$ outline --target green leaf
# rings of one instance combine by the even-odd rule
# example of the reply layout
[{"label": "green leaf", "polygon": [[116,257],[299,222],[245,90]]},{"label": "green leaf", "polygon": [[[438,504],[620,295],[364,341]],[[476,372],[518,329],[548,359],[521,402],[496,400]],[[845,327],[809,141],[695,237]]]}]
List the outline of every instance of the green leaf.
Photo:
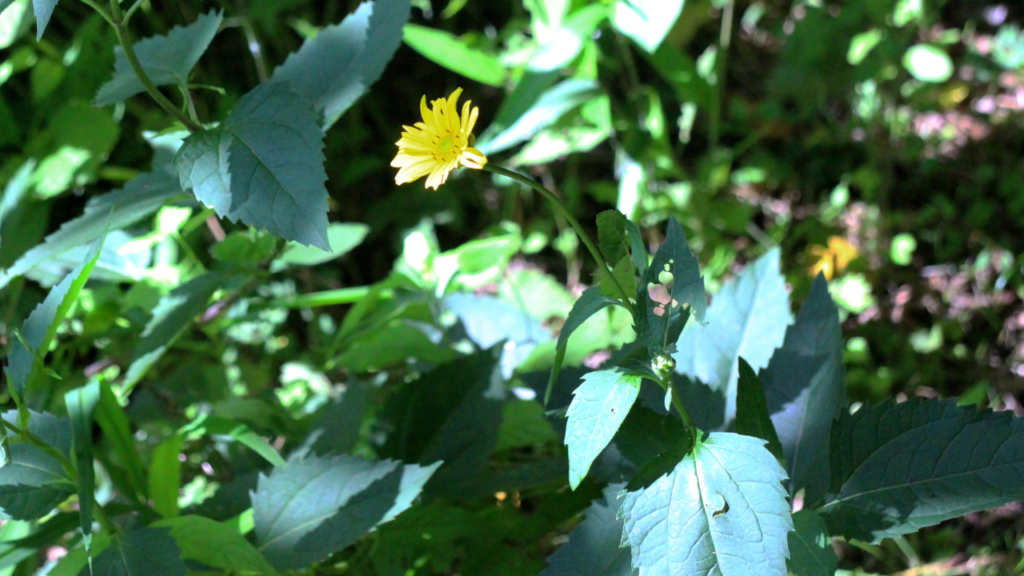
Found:
[{"label": "green leaf", "polygon": [[294,243],[290,244],[283,254],[273,261],[270,271],[275,272],[283,270],[291,266],[313,266],[334,260],[343,256],[362,243],[369,231],[369,227],[365,224],[355,223],[331,223],[327,229],[327,236],[332,251],[326,252],[318,248]]},{"label": "green leaf", "polygon": [[768,412],[762,383],[752,368],[744,358],[739,358],[739,371],[735,428],[736,432],[743,435],[756,437],[766,441],[768,448],[776,458],[781,461],[784,457],[782,446]]},{"label": "green leaf", "polygon": [[21,338],[15,339],[8,361],[8,366],[5,371],[8,379],[8,384],[19,396],[23,395],[26,389],[43,367],[41,360],[47,354],[59,328],[77,299],[99,257],[102,243],[97,243],[92,246],[85,262],[76,268],[48,293],[47,297],[33,311],[26,320],[21,329]]},{"label": "green leaf", "polygon": [[791,557],[787,563],[788,571],[795,576],[833,576],[837,568],[837,557],[831,543],[831,539],[824,521],[816,511],[808,509],[804,509],[792,515],[795,530],[789,534],[789,545]]},{"label": "green leaf", "polygon": [[368,387],[355,381],[350,381],[341,397],[331,402],[324,411],[320,425],[309,436],[315,439],[312,445],[313,451],[320,456],[350,453],[358,442],[364,417],[368,408]]},{"label": "green leaf", "polygon": [[641,376],[629,375],[618,369],[593,371],[585,375],[582,383],[573,391],[573,398],[567,414],[568,418],[565,439],[569,454],[569,479],[571,488],[575,490],[587,474],[594,460],[609,443],[627,416],[639,393],[641,382]]},{"label": "green leaf", "polygon": [[131,427],[125,412],[110,387],[105,381],[101,381],[99,403],[95,412],[95,419],[119,460],[120,465],[125,471],[125,485],[119,487],[124,494],[141,502],[147,501],[146,482],[144,468],[131,432]]},{"label": "green leaf", "polygon": [[275,70],[271,80],[285,82],[296,92],[313,104],[314,110],[323,115],[322,127],[325,131],[336,122],[344,112],[360,98],[379,77],[401,43],[403,26],[409,17],[411,3],[407,0],[379,0],[364,3],[339,24],[323,28]]},{"label": "green leaf", "polygon": [[635,316],[637,338],[651,349],[652,354],[667,354],[678,339],[690,314],[694,315],[698,321],[703,321],[708,301],[696,259],[689,249],[684,232],[675,218],[670,218],[665,242],[659,248],[650,266],[645,272],[637,289]]},{"label": "green leaf", "polygon": [[769,364],[760,375],[769,412],[785,454],[787,471],[791,479],[790,494],[806,487],[806,502],[812,505],[820,500],[829,484],[828,473],[829,436],[833,421],[842,411],[846,403],[840,326],[837,308],[829,296],[827,281],[819,275],[792,325],[787,330],[783,346],[775,352]]},{"label": "green leaf", "polygon": [[[641,241],[638,247],[634,240],[639,240],[639,229],[620,212],[616,210],[607,210],[598,214],[596,218],[598,230],[598,241],[599,247],[607,262],[615,264],[632,253],[638,251],[645,256],[644,262],[646,266],[646,252]],[[631,231],[627,235],[627,229]]]},{"label": "green leaf", "polygon": [[636,571],[631,567],[629,549],[620,546],[622,534],[622,520],[618,518],[617,494],[622,488],[622,484],[612,484],[605,488],[603,498],[594,501],[584,512],[584,519],[568,536],[568,541],[552,554],[548,559],[548,566],[539,576],[633,576]]},{"label": "green leaf", "polygon": [[556,353],[551,373],[544,397],[544,405],[548,404],[553,384],[557,379],[563,363],[570,335],[588,319],[598,312],[610,306],[623,304],[618,300],[606,297],[601,294],[599,286],[594,286],[585,290],[570,311],[566,320],[562,327],[556,346]]},{"label": "green leaf", "polygon": [[534,400],[520,400],[507,402],[504,407],[502,422],[494,452],[518,448],[533,447],[555,441],[558,437],[551,424],[546,418],[543,406]]},{"label": "green leaf", "polygon": [[[29,410],[29,431],[48,445],[56,449],[66,458],[71,458],[72,442],[73,434],[71,424],[68,419],[55,416],[45,412],[36,412]],[[3,413],[3,419],[8,423],[17,425],[18,415],[16,409]],[[16,434],[12,438],[19,439]]]},{"label": "green leaf", "polygon": [[397,391],[387,400],[381,419],[393,427],[382,451],[384,455],[404,461],[427,464],[441,460],[444,464],[433,477],[425,490],[429,493],[456,499],[471,490],[497,440],[504,403],[504,385],[498,362],[499,347],[494,347],[436,367]]},{"label": "green leaf", "polygon": [[864,407],[851,415],[842,415],[832,430],[833,443],[831,460],[832,480],[830,492],[836,495],[821,508],[832,533],[876,543],[887,537],[909,533],[971,512],[992,508],[1024,497],[1024,484],[1019,480],[1024,472],[1024,418],[1014,418],[1010,412],[994,413],[969,407],[957,407],[955,398],[943,401],[914,398],[902,403],[886,402],[874,407]]},{"label": "green leaf", "polygon": [[19,520],[34,520],[45,516],[74,492],[75,487],[57,460],[50,455],[33,446],[25,444],[11,444],[9,454],[10,461],[0,469],[0,507],[9,517]]},{"label": "green leaf", "polygon": [[170,528],[146,528],[130,532],[114,539],[108,548],[80,572],[80,576],[90,576],[90,574],[101,574],[115,576],[134,576],[138,575],[157,576],[186,576],[187,568],[181,557],[181,550],[172,536]]},{"label": "green leaf", "polygon": [[405,24],[403,38],[406,44],[426,58],[454,72],[479,83],[494,86],[501,86],[504,80],[505,71],[498,57],[470,47],[462,40],[445,31],[425,27],[413,24]]},{"label": "green leaf", "polygon": [[[133,44],[133,48],[145,72],[155,86],[175,85],[181,87],[188,87],[188,78],[192,69],[207,49],[221,26],[224,13],[210,11],[188,26],[172,28],[167,35],[150,37]],[[104,106],[124,100],[146,90],[125,55],[123,48],[115,46],[115,66],[113,78],[101,87],[92,103],[96,106]]]},{"label": "green leaf", "polygon": [[178,516],[179,512],[178,503],[178,494],[181,487],[181,462],[179,458],[184,438],[179,434],[173,434],[155,446],[152,453],[148,477],[148,490],[155,511],[165,518],[172,518]]},{"label": "green leaf", "polygon": [[630,411],[615,437],[614,442],[619,452],[638,468],[660,455],[675,449],[679,445],[685,443],[689,449],[693,440],[688,438],[686,429],[678,418],[661,415],[637,403]]},{"label": "green leaf", "polygon": [[274,466],[285,466],[285,461],[275,449],[261,436],[244,424],[231,419],[213,415],[204,414],[182,430],[183,433],[194,432],[205,434],[228,436],[254,451]]},{"label": "green leaf", "polygon": [[633,40],[642,48],[650,53],[654,53],[670,31],[683,10],[684,0],[619,0],[615,3],[612,15],[612,20],[616,29]]},{"label": "green leaf", "polygon": [[213,568],[217,568],[229,572],[250,572],[270,576],[277,575],[276,571],[256,549],[239,531],[237,524],[231,522],[221,523],[199,516],[189,515],[175,518],[162,520],[152,525],[156,528],[167,528],[181,550],[182,559],[196,561]]},{"label": "green leaf", "polygon": [[641,576],[677,573],[731,576],[786,574],[785,561],[788,556],[787,534],[793,527],[785,491],[781,484],[786,475],[761,440],[730,433],[712,433],[706,440],[698,441],[693,451],[682,460],[673,472],[663,477],[644,490],[625,494],[620,513],[624,521],[622,542],[631,546],[634,567],[639,568]]},{"label": "green leaf", "polygon": [[93,197],[86,205],[83,215],[64,223],[60,229],[46,237],[44,242],[25,253],[9,268],[0,273],[0,288],[6,286],[10,281],[40,265],[48,262],[62,254],[90,243],[104,236],[107,232],[124,228],[153,213],[169,199],[183,193],[176,178],[161,169],[135,177],[120,190]]},{"label": "green leaf", "polygon": [[724,284],[720,292],[716,294],[707,310],[706,323],[703,327],[693,325],[684,330],[677,343],[678,350],[673,356],[676,361],[676,371],[699,381],[724,394],[726,401],[725,421],[729,422],[736,417],[738,360],[742,355],[756,372],[767,366],[775,349],[782,345],[791,316],[784,279],[779,270],[780,250],[773,249],[743,270],[737,278]]},{"label": "green leaf", "polygon": [[134,358],[128,370],[123,383],[124,389],[123,395],[127,394],[185,330],[192,322],[194,318],[205,310],[208,301],[224,282],[224,276],[218,273],[207,273],[177,287],[164,297],[153,311],[153,316],[147,324],[141,336],[141,341],[134,351]]},{"label": "green leaf", "polygon": [[198,200],[214,208],[218,215],[266,230],[285,238],[327,251],[331,250],[327,233],[327,201],[323,149],[324,134],[318,125],[317,116],[308,102],[283,83],[275,82],[259,85],[240,99],[224,121],[218,127],[191,135],[184,142],[174,159],[182,187],[192,190]]},{"label": "green leaf", "polygon": [[583,79],[569,79],[544,92],[535,103],[504,130],[491,138],[485,139],[482,135],[476,147],[486,154],[493,154],[505,150],[530,139],[543,129],[551,125],[568,112],[601,95],[600,89],[595,81]]},{"label": "green leaf", "polygon": [[32,0],[34,12],[36,14],[37,28],[37,41],[40,41],[46,27],[59,0]]},{"label": "green leaf", "polygon": [[376,526],[391,519],[410,505],[438,464],[426,467],[412,465],[403,467],[391,460],[371,461],[345,456],[322,459],[315,456],[291,460],[286,466],[274,469],[269,476],[260,475],[256,491],[252,495],[253,517],[260,551],[279,569],[302,568],[346,547]]},{"label": "green leaf", "polygon": [[93,417],[101,393],[99,380],[94,380],[85,386],[70,391],[65,394],[65,402],[72,427],[76,468],[78,475],[78,486],[80,526],[85,537],[86,547],[90,544],[92,532],[95,480],[92,445]]}]

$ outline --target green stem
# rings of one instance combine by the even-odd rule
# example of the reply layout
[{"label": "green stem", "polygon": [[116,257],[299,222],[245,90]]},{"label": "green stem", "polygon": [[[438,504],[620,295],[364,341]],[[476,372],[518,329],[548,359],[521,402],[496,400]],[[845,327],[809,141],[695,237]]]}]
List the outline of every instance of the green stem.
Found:
[{"label": "green stem", "polygon": [[[190,118],[180,110],[165,96],[158,90],[146,73],[134,49],[127,27],[127,18],[123,15],[118,0],[110,0],[110,7],[111,15],[107,18],[114,28],[126,58],[145,90],[158,105],[178,120],[191,132],[199,132],[204,129],[201,125]],[[99,6],[89,3],[93,7],[99,11]]]},{"label": "green stem", "polygon": [[727,0],[723,8],[719,42],[715,57],[715,69],[717,96],[712,107],[712,118],[709,124],[709,138],[712,150],[718,146],[722,111],[722,104],[725,97],[726,83],[726,69],[731,40],[734,12],[734,0]]},{"label": "green stem", "polygon": [[671,403],[673,407],[679,415],[694,444],[696,443],[698,430],[687,410],[683,404],[680,398],[671,387],[670,381],[660,377],[653,379],[666,393],[671,395]]},{"label": "green stem", "polygon": [[620,294],[623,303],[629,304],[629,296],[613,274],[611,269],[578,221],[556,195],[545,187],[532,179],[510,170],[491,164],[486,164],[483,169],[512,179],[528,186],[538,192],[552,203],[556,211],[568,221],[593,257],[602,271],[608,275]]},{"label": "green stem", "polygon": [[92,0],[81,0],[83,3],[92,8],[104,18],[112,27],[116,27],[116,25],[109,15],[102,7],[97,4]]}]

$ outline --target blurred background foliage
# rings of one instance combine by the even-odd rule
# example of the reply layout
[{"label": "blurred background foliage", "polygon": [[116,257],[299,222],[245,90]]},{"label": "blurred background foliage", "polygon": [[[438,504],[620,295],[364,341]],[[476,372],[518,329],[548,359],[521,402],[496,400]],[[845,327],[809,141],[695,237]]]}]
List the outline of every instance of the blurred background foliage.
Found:
[{"label": "blurred background foliage", "polygon": [[[556,333],[576,296],[593,281],[594,266],[567,226],[536,196],[488,173],[458,172],[438,192],[394,184],[391,161],[402,125],[416,121],[420,97],[437,98],[460,86],[481,112],[478,146],[496,163],[524,170],[558,193],[593,232],[596,213],[615,207],[642,226],[649,244],[657,246],[669,216],[680,220],[713,292],[745,265],[778,246],[795,300],[801,301],[815,274],[823,271],[842,310],[850,397],[861,402],[914,395],[946,396],[1023,415],[1024,341],[1024,129],[1024,5],[992,0],[862,0],[858,2],[707,0],[527,0],[511,2],[416,0],[404,42],[377,85],[327,133],[326,148],[332,223],[335,259],[211,219],[209,211],[182,201],[108,238],[93,283],[85,290],[53,363],[64,377],[51,400],[97,373],[121,370],[162,296],[203,269],[249,269],[250,278],[178,340],[171,356],[194,361],[161,367],[153,384],[138,387],[128,411],[135,426],[157,437],[209,407],[289,446],[311,442],[338,408],[339,381],[360,393],[361,428],[342,432],[357,453],[378,454],[391,387],[466,350],[505,341],[502,365],[507,377],[549,367]],[[82,3],[62,2],[43,40],[35,42],[30,1],[16,0],[0,17],[0,260],[5,268],[63,223],[80,215],[89,197],[118,187],[159,161],[142,135],[168,129],[170,120],[144,97],[99,110],[89,103],[113,68],[113,32]],[[509,574],[537,573],[578,510],[601,493],[591,484],[573,495],[552,489],[564,475],[564,449],[535,403],[509,402],[490,462],[493,482],[476,486],[481,503],[468,509],[438,502],[412,510],[378,534],[375,548],[357,550],[357,560],[384,573],[414,563],[416,573],[481,573],[501,557]],[[234,102],[320,27],[340,21],[357,2],[308,0],[145,2],[133,25],[138,39],[190,22],[213,5],[226,10],[225,27],[192,77],[200,118],[223,118]],[[1017,504],[932,528],[910,538],[914,553],[891,542],[880,548],[841,545],[841,567],[888,573],[926,564],[955,573],[1006,573],[1020,558],[1024,508]],[[235,445],[189,436],[183,504],[223,519],[235,513],[262,462]],[[0,312],[6,335],[85,253],[49,260],[5,287]],[[630,335],[628,315],[598,316],[570,342],[569,362],[595,366]],[[529,481],[515,483],[500,475],[525,462],[534,464]],[[431,547],[414,538],[418,520],[437,531]],[[480,536],[490,529],[509,535],[501,544]]]}]

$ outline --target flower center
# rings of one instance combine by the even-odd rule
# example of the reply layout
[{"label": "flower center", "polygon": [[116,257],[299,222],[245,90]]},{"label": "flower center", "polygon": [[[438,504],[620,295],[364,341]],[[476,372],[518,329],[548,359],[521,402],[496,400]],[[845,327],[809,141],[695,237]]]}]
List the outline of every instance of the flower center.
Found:
[{"label": "flower center", "polygon": [[455,138],[453,134],[444,135],[438,144],[439,153],[443,154],[449,154],[452,150],[454,143]]}]

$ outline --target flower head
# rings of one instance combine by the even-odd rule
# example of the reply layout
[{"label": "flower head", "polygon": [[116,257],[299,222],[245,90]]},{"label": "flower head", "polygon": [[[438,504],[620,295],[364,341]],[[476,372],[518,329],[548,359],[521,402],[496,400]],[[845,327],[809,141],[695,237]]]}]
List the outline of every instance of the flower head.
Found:
[{"label": "flower head", "polygon": [[464,102],[460,116],[456,102],[463,90],[458,87],[447,99],[442,97],[432,101],[431,108],[427,107],[426,96],[421,99],[421,112],[424,122],[417,122],[414,127],[405,126],[401,138],[397,143],[399,150],[390,166],[399,168],[395,182],[400,185],[427,175],[425,187],[436,189],[447,180],[449,172],[461,166],[480,170],[487,162],[487,158],[478,150],[472,146],[474,139],[472,132],[478,117],[479,109],[471,106],[471,101]]}]

